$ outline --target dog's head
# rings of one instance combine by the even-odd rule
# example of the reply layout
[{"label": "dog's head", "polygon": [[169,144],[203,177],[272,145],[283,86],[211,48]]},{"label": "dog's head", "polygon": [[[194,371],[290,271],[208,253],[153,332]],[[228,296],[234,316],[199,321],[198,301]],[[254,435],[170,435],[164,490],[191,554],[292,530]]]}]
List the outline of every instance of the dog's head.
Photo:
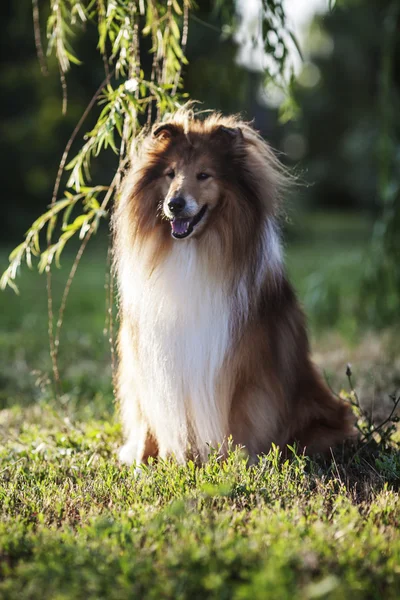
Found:
[{"label": "dog's head", "polygon": [[243,133],[239,127],[233,128],[220,125],[209,131],[199,129],[186,132],[175,123],[165,123],[156,126],[152,133],[155,151],[159,152],[159,158],[162,163],[162,171],[158,186],[162,199],[162,214],[170,223],[172,237],[176,239],[185,239],[191,236],[199,236],[212,222],[213,211],[221,207],[227,188],[227,181],[234,181],[233,167],[238,158],[242,145],[242,155],[244,150]]},{"label": "dog's head", "polygon": [[120,214],[121,219],[128,218],[131,213],[137,236],[141,239],[157,234],[169,247],[168,240],[204,239],[210,231],[216,234],[212,237],[221,241],[221,249],[239,254],[246,250],[262,229],[266,219],[275,214],[279,189],[285,180],[283,169],[266,142],[246,123],[234,117],[226,117],[213,113],[204,120],[184,111],[178,113],[168,122],[156,124],[143,142],[138,153],[134,158],[131,176],[127,178]]}]

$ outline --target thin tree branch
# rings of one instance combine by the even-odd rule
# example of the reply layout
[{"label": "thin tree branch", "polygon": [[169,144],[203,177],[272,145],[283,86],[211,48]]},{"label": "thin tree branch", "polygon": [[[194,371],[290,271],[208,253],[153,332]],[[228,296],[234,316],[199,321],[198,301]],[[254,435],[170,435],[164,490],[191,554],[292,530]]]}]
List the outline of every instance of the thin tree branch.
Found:
[{"label": "thin tree branch", "polygon": [[[181,41],[181,45],[183,56],[185,55],[187,43],[188,36],[189,20],[189,6],[185,1],[184,6],[184,12],[182,34]],[[183,58],[180,61],[180,66],[175,76],[174,85],[172,92],[173,97],[176,94],[180,79],[183,66]]]},{"label": "thin tree branch", "polygon": [[[52,277],[50,265],[46,266],[46,282],[48,315],[48,333],[53,375],[56,397],[59,397],[61,390],[61,383],[57,361],[58,355],[59,332],[62,324],[59,325],[60,317],[60,312],[57,322],[56,336],[54,333],[54,316],[52,290]],[[73,131],[66,145],[60,162],[52,195],[51,205],[54,205],[57,199],[59,189],[62,175],[64,171],[69,152],[74,141],[83,124],[105,85],[108,83],[111,73],[103,81],[95,93],[90,101]],[[68,289],[65,299],[63,294],[61,306],[65,305],[66,299],[70,289]],[[52,243],[49,237],[47,247]],[[61,324],[62,322],[62,314],[61,316]],[[64,306],[62,313],[64,312]]]},{"label": "thin tree branch", "polygon": [[48,70],[46,61],[41,40],[40,21],[39,11],[38,0],[32,0],[33,21],[34,31],[34,37],[37,55],[41,71],[44,76],[48,76]]}]

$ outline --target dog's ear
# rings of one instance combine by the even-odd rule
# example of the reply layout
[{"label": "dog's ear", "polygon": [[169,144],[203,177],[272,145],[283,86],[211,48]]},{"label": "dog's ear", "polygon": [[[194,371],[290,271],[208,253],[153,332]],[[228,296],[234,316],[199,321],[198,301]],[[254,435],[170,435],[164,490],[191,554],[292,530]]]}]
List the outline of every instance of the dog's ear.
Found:
[{"label": "dog's ear", "polygon": [[152,134],[153,139],[162,140],[168,140],[172,138],[178,136],[179,130],[177,126],[171,123],[160,123],[162,124],[157,124],[153,127]]},{"label": "dog's ear", "polygon": [[237,144],[241,143],[244,139],[243,133],[241,127],[228,127],[220,125],[213,131],[212,137],[219,141],[226,143],[233,144]]}]

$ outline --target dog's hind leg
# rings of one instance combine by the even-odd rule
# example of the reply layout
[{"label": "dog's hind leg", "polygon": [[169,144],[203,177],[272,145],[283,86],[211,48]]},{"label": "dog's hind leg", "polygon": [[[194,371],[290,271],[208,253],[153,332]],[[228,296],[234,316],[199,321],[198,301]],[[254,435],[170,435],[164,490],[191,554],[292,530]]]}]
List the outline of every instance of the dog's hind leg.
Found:
[{"label": "dog's hind leg", "polygon": [[299,386],[296,407],[297,413],[290,441],[296,442],[310,454],[327,452],[331,448],[347,439],[355,436],[357,432],[354,426],[355,418],[350,406],[339,398],[334,397],[310,362],[308,372]]},{"label": "dog's hind leg", "polygon": [[281,428],[282,416],[279,406],[279,397],[274,396],[274,392],[266,385],[262,387],[253,382],[239,387],[234,395],[230,417],[230,433],[233,439],[234,445],[244,446],[245,450],[249,456],[250,463],[255,463],[259,454],[268,452],[273,442],[279,445],[282,440]]}]

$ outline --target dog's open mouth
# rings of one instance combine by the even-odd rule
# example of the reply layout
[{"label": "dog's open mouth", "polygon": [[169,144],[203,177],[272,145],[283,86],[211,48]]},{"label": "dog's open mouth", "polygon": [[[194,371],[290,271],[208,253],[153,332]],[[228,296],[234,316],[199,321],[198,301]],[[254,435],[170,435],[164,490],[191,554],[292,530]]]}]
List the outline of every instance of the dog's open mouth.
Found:
[{"label": "dog's open mouth", "polygon": [[202,208],[195,216],[186,218],[180,218],[174,217],[171,221],[171,232],[173,237],[177,239],[182,239],[188,237],[203,218],[207,210],[207,205],[204,205]]}]

